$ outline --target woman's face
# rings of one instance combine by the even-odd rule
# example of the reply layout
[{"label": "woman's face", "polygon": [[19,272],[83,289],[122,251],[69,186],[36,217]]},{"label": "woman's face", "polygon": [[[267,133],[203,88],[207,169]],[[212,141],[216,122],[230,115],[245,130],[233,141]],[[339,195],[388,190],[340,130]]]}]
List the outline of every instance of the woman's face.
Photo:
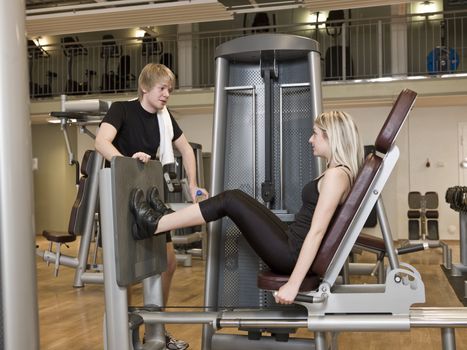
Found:
[{"label": "woman's face", "polygon": [[326,158],[328,161],[330,158],[330,151],[329,142],[327,136],[323,130],[315,126],[313,129],[313,132],[309,140],[309,142],[312,146],[312,151],[314,156]]}]

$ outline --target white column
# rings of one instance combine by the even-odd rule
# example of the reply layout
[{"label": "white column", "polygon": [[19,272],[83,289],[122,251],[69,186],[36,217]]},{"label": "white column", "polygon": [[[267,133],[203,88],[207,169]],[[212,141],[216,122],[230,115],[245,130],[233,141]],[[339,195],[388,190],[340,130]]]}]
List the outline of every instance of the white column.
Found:
[{"label": "white column", "polygon": [[[396,17],[392,18],[391,23],[391,72],[393,76],[406,76],[408,71],[407,60],[408,55],[407,44],[407,21],[405,16],[407,12],[406,9],[407,4],[391,5],[391,15]],[[399,18],[396,16],[403,16]]]},{"label": "white column", "polygon": [[25,4],[23,0],[2,0],[0,6],[0,78],[0,245],[0,348],[8,350],[31,349],[39,349],[37,290],[35,262],[35,239],[33,225],[33,202],[32,147],[29,108],[28,83],[28,72],[25,29]]},{"label": "white column", "polygon": [[193,87],[193,45],[192,24],[179,24],[178,27],[178,78],[178,85],[181,87]]}]

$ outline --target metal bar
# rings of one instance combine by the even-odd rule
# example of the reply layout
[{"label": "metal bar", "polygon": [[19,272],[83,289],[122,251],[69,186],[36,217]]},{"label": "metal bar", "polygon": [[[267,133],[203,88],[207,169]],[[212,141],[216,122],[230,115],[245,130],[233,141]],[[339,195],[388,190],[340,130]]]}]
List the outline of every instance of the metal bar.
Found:
[{"label": "metal bar", "polygon": [[[216,87],[214,93],[215,96],[213,133],[212,148],[211,190],[213,196],[223,191],[224,173],[225,138],[227,101],[224,87],[226,86],[229,79],[228,74],[229,62],[224,58],[220,57],[216,59]],[[205,270],[204,303],[206,310],[215,309],[218,303],[219,258],[222,224],[219,219],[218,221],[207,224],[208,232],[208,255]],[[213,333],[212,328],[203,326],[202,341],[202,350],[209,350]]]},{"label": "metal bar", "polygon": [[437,307],[429,308],[410,308],[410,326],[416,328],[442,328],[446,327],[450,328],[455,327],[467,327],[467,308],[435,308]]},{"label": "metal bar", "polygon": [[111,170],[109,167],[100,171],[99,178],[99,191],[101,215],[102,239],[106,251],[103,257],[105,273],[104,285],[105,295],[105,338],[106,349],[111,350],[115,349],[130,350],[130,341],[128,329],[128,312],[127,287],[120,287],[117,283],[117,276],[115,260],[115,256],[116,250],[114,238],[115,227],[113,211],[113,206],[117,204],[112,201]]},{"label": "metal bar", "polygon": [[279,149],[279,173],[280,177],[279,181],[280,189],[280,194],[279,209],[284,209],[284,184],[283,149],[283,90],[284,88],[282,84],[279,87],[279,144],[280,142]]},{"label": "metal bar", "polygon": [[249,90],[253,90],[255,87],[251,85],[249,86],[238,86],[224,87],[224,90],[227,91],[232,91]]},{"label": "metal bar", "polygon": [[[347,43],[346,34],[347,28],[346,23],[343,23],[342,26],[342,49],[341,47],[342,53],[342,80],[347,80],[346,71],[347,64],[346,57],[346,47]],[[351,63],[349,62],[348,62],[349,64]]]},{"label": "metal bar", "polygon": [[256,187],[257,189],[256,182],[256,132],[257,128],[256,107],[256,93],[255,88],[253,85],[252,92],[252,148],[253,146],[252,153],[252,161],[253,165],[252,169],[253,175],[253,198],[256,198]]},{"label": "metal bar", "polygon": [[315,342],[316,350],[327,350],[328,348],[326,344],[327,344],[326,337],[325,333],[321,332],[315,332]]},{"label": "metal bar", "polygon": [[[73,268],[76,268],[78,265],[78,260],[76,257],[60,254],[59,260],[59,264],[65,266]],[[37,255],[41,256],[45,262],[51,263],[55,263],[57,258],[57,254],[55,252],[49,251],[44,251],[37,249],[36,250]]]},{"label": "metal bar", "polygon": [[95,152],[92,170],[92,172],[89,176],[89,204],[87,208],[87,212],[85,214],[85,221],[78,254],[78,261],[79,263],[76,269],[74,279],[73,287],[83,287],[84,284],[81,278],[82,274],[86,271],[87,264],[92,237],[92,233],[99,189],[98,188],[99,179],[98,177],[99,171],[102,167],[103,163],[103,157],[99,152]]},{"label": "metal bar", "polygon": [[104,282],[104,277],[103,272],[86,272],[81,275],[81,280],[83,283],[94,284],[103,284]]},{"label": "metal bar", "polygon": [[455,330],[451,328],[443,328],[441,329],[442,343],[442,349],[445,350],[455,350],[456,348],[455,334]]},{"label": "metal bar", "polygon": [[[319,52],[311,51],[308,55],[308,63],[310,68],[309,77],[310,84],[311,110],[313,119],[317,118],[322,112],[322,104],[321,73],[321,58]],[[316,169],[314,176],[317,176],[324,172],[326,165],[324,159],[318,157],[314,157],[314,169]]]},{"label": "metal bar", "polygon": [[460,328],[467,327],[467,308],[459,307],[446,308],[428,307],[414,307],[409,310],[409,315],[371,314],[308,316],[301,314],[286,313],[281,316],[279,311],[264,310],[246,311],[241,310],[226,312],[219,311],[179,312],[154,312],[142,310],[134,311],[149,323],[186,324],[209,324],[214,327],[227,328],[238,328],[242,327],[259,328],[263,327],[272,328],[307,328],[314,331],[368,331],[387,330],[391,331],[408,330],[408,326],[415,328]]},{"label": "metal bar", "polygon": [[467,212],[460,211],[459,215],[460,237],[460,261],[463,266],[467,266]]},{"label": "metal bar", "polygon": [[297,87],[309,87],[312,85],[309,83],[289,83],[285,84],[281,84],[280,87],[286,88]]},{"label": "metal bar", "polygon": [[[157,305],[159,306],[164,305],[162,283],[162,279],[161,275],[155,275],[147,278],[143,280],[143,287],[144,305]],[[145,340],[151,342],[156,343],[165,344],[164,326],[163,322],[158,324],[148,325],[145,328]]]},{"label": "metal bar", "polygon": [[220,313],[218,312],[209,312],[205,311],[201,312],[161,312],[139,311],[134,311],[144,319],[145,323],[153,324],[157,323],[172,324],[207,324],[216,327],[217,320],[219,319]]},{"label": "metal bar", "polygon": [[378,68],[378,77],[382,77],[383,75],[383,40],[382,21],[378,20]]},{"label": "metal bar", "polygon": [[390,228],[383,202],[382,197],[379,197],[376,203],[376,208],[378,220],[380,225],[385,244],[386,250],[390,265],[391,269],[399,268],[399,263],[395,249],[393,241],[393,237]]}]

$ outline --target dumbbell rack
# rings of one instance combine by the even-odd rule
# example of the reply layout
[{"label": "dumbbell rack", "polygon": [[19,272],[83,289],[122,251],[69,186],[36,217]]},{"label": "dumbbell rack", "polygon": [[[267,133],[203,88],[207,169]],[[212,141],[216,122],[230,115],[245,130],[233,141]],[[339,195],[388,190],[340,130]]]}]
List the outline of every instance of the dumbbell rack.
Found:
[{"label": "dumbbell rack", "polygon": [[450,283],[457,295],[460,301],[465,305],[467,305],[467,187],[456,186],[449,188],[446,192],[445,199],[452,209],[459,212],[460,258],[460,263],[451,264],[450,269],[443,269]]}]

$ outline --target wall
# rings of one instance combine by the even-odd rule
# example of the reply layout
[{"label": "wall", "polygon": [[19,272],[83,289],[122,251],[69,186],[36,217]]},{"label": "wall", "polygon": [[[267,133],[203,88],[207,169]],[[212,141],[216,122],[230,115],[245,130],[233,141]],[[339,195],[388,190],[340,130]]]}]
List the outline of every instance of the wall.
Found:
[{"label": "wall", "polygon": [[[400,150],[400,159],[383,192],[384,203],[394,238],[403,239],[408,237],[407,225],[408,191],[419,191],[423,193],[430,191],[437,191],[439,198],[439,230],[441,239],[458,239],[458,214],[449,208],[444,199],[446,188],[459,184],[458,157],[458,122],[467,122],[467,107],[446,107],[420,106],[416,104],[414,109],[399,135],[396,143]],[[364,144],[372,144],[391,108],[390,104],[383,106],[373,106],[369,105],[364,107],[349,107],[345,108],[357,121]],[[211,152],[212,142],[212,118],[210,114],[192,115],[183,115],[177,119],[189,140],[203,145],[203,151]],[[365,230],[371,234],[379,235],[379,228]],[[427,169],[425,165],[427,157],[430,161],[431,167]],[[455,231],[450,231],[449,226],[456,227]]]},{"label": "wall", "polygon": [[[421,94],[407,122],[396,141],[401,153],[400,159],[383,193],[385,206],[395,238],[403,239],[407,237],[407,197],[409,191],[436,191],[439,196],[439,207],[440,215],[439,224],[440,236],[444,239],[458,239],[458,215],[444,201],[444,195],[447,188],[459,184],[458,123],[467,122],[467,106],[463,103],[457,106],[441,94],[437,97],[425,97]],[[35,172],[36,200],[36,231],[40,232],[44,227],[66,230],[69,210],[76,192],[74,185],[74,169],[67,164],[67,156],[63,137],[57,125],[34,125],[33,130],[33,156],[39,158],[39,170]],[[334,101],[332,97],[343,93],[340,89],[333,93],[325,87],[323,91],[325,110],[339,108],[344,109],[353,115],[359,126],[364,144],[372,144],[391,108],[395,90],[400,91],[399,85],[394,87],[389,84],[373,84],[371,90],[373,94],[390,94],[391,99],[376,103],[369,97],[352,97],[351,92],[364,95],[370,93],[359,85],[350,90],[343,85],[347,92],[348,100]],[[204,152],[212,152],[212,107],[205,106],[200,108],[174,109],[174,116],[190,141],[202,144]],[[92,138],[78,132],[77,128],[70,128],[70,133],[78,144],[73,146],[80,160],[85,150],[93,147]],[[178,99],[188,100],[189,96],[173,95],[172,102],[178,105]],[[442,87],[425,85],[425,90],[442,89]],[[378,235],[379,229],[367,229],[367,232]],[[412,88],[420,93],[423,88],[417,85]],[[431,167],[425,167],[427,158],[430,160]],[[452,86],[453,82],[440,82]]]},{"label": "wall", "polygon": [[[35,221],[35,229],[37,234],[41,234],[44,229],[60,231],[66,231],[68,227],[69,215],[76,195],[75,176],[75,167],[68,165],[68,156],[63,135],[58,125],[46,124],[44,125],[32,125],[32,156],[38,159],[38,169],[33,172],[34,187]],[[70,132],[69,136],[72,149],[76,149],[76,133]]]}]

